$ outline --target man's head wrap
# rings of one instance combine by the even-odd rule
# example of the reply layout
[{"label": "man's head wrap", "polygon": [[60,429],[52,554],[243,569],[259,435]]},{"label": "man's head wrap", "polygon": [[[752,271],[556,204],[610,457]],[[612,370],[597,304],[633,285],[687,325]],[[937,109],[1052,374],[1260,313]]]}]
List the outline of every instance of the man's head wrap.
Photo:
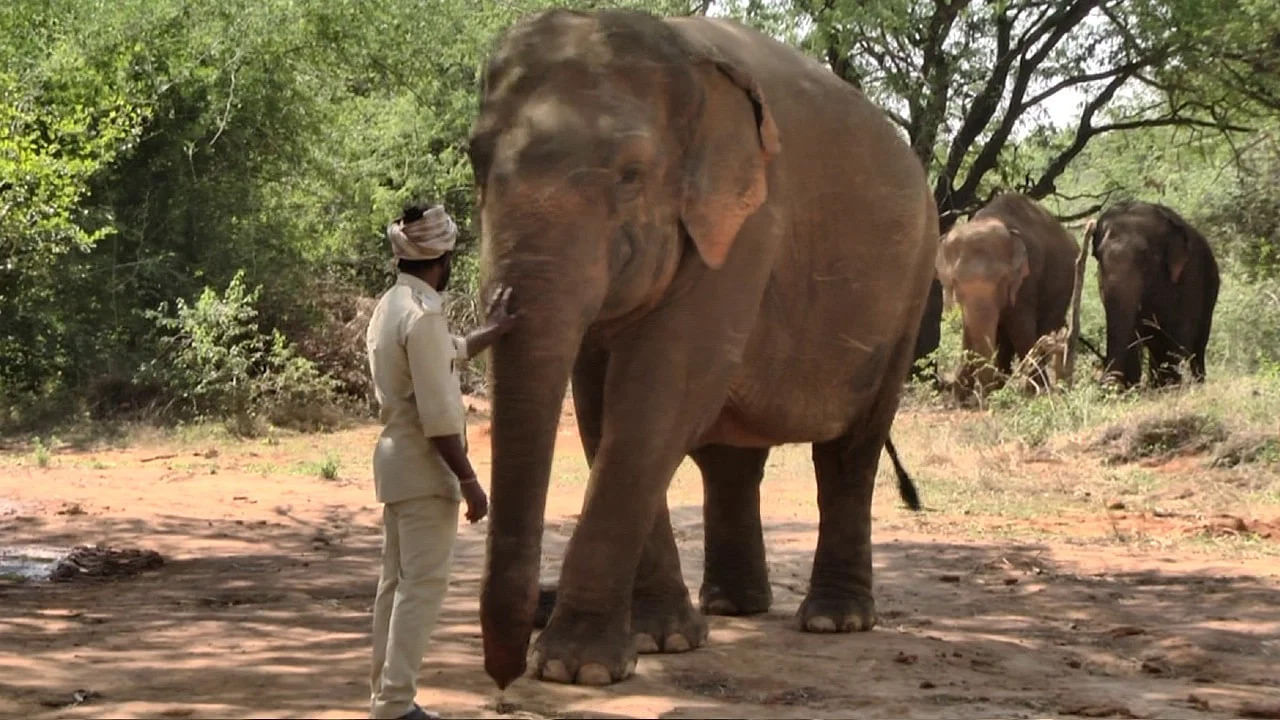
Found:
[{"label": "man's head wrap", "polygon": [[398,259],[411,260],[430,260],[438,258],[454,249],[457,233],[456,224],[441,206],[435,206],[423,211],[411,209],[387,227],[387,237],[393,253]]}]

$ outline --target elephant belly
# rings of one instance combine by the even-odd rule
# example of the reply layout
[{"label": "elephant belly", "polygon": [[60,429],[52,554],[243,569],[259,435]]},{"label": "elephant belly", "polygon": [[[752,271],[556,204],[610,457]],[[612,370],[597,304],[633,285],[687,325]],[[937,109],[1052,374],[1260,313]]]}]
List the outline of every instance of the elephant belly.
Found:
[{"label": "elephant belly", "polygon": [[823,442],[844,435],[854,422],[868,412],[880,394],[893,354],[889,344],[878,344],[861,350],[842,346],[839,362],[832,362],[830,353],[818,353],[812,356],[791,356],[782,361],[772,358],[746,363],[740,376],[731,385],[727,400],[713,424],[703,435],[699,444],[720,444],[738,447],[769,447],[781,444]]}]

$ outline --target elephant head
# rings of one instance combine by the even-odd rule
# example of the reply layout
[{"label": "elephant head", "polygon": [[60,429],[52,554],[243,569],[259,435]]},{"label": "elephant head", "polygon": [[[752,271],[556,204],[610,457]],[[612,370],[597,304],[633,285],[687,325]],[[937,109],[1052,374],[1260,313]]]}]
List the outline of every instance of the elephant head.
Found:
[{"label": "elephant head", "polygon": [[1014,305],[1020,289],[1030,270],[1026,245],[1018,229],[996,218],[979,217],[954,228],[943,237],[937,254],[936,271],[948,297],[961,306],[963,317],[963,346],[966,351],[987,360],[975,370],[968,362],[961,370],[960,382],[965,385],[975,379],[985,388],[995,382],[993,366],[1000,316],[1005,309]]},{"label": "elephant head", "polygon": [[714,272],[726,261],[742,223],[766,200],[766,162],[780,147],[768,104],[753,79],[730,63],[686,43],[664,22],[648,15],[609,11],[589,15],[558,10],[536,15],[512,27],[499,42],[484,71],[480,111],[471,133],[470,154],[477,185],[485,283],[511,285],[523,319],[519,327],[495,344],[490,366],[493,413],[492,505],[481,610],[486,670],[502,686],[522,674],[537,598],[543,517],[558,419],[568,379],[584,337],[606,347],[614,330],[642,320],[645,312],[701,272]]},{"label": "elephant head", "polygon": [[1107,330],[1105,373],[1109,379],[1130,387],[1139,383],[1141,375],[1142,336],[1160,329],[1144,326],[1142,312],[1144,299],[1154,294],[1170,293],[1178,285],[1191,253],[1193,231],[1177,213],[1166,207],[1144,203],[1127,203],[1111,207],[1098,218],[1090,238],[1092,252],[1099,264],[1099,288],[1105,311]]}]

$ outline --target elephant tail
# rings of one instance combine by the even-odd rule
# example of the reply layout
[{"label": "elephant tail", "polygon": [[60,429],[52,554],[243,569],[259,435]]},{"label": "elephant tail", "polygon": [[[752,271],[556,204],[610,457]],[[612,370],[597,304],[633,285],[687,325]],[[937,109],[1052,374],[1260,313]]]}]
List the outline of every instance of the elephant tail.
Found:
[{"label": "elephant tail", "polygon": [[922,507],[917,489],[914,482],[899,459],[891,438],[886,438],[885,448],[893,464],[897,479],[900,496],[908,508],[914,511],[920,511]]}]

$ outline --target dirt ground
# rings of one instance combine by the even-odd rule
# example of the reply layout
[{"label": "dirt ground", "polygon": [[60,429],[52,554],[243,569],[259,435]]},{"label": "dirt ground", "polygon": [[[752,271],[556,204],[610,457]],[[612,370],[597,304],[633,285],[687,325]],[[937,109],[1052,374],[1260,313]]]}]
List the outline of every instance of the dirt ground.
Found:
[{"label": "dirt ground", "polygon": [[[1277,507],[1262,508],[1263,521],[1250,520],[1250,545],[1194,542],[1214,520],[1177,513],[1124,512],[1122,502],[1056,510],[1034,518],[934,508],[927,476],[938,476],[937,417],[907,413],[900,417],[899,451],[921,468],[928,512],[918,516],[898,507],[887,459],[882,463],[874,535],[880,625],[871,633],[820,637],[795,631],[792,618],[805,590],[818,524],[806,447],[780,448],[770,459],[763,508],[775,602],[769,615],[712,619],[709,646],[684,655],[643,656],[635,678],[607,689],[574,688],[521,680],[500,697],[482,669],[476,606],[484,548],[484,525],[461,527],[451,588],[422,676],[419,702],[450,716],[527,717],[1139,717],[1143,718],[1280,717],[1280,561]],[[377,429],[368,425],[337,433],[243,440],[188,434],[110,446],[59,449],[43,468],[25,450],[0,453],[0,545],[105,545],[158,551],[165,564],[124,579],[51,583],[0,579],[0,717],[360,717],[367,709],[368,629],[378,563],[380,510],[373,500],[368,458]],[[544,578],[553,579],[580,505],[586,474],[572,421],[567,417],[560,437],[547,516]],[[696,473],[686,465],[673,483],[669,500],[689,586],[696,593],[702,567],[701,491]],[[1062,475],[1101,472],[1093,459],[1019,464],[1027,474],[1060,484]],[[482,478],[488,474],[487,426],[479,414],[471,422],[471,448]],[[320,476],[326,461],[337,478]]]}]

